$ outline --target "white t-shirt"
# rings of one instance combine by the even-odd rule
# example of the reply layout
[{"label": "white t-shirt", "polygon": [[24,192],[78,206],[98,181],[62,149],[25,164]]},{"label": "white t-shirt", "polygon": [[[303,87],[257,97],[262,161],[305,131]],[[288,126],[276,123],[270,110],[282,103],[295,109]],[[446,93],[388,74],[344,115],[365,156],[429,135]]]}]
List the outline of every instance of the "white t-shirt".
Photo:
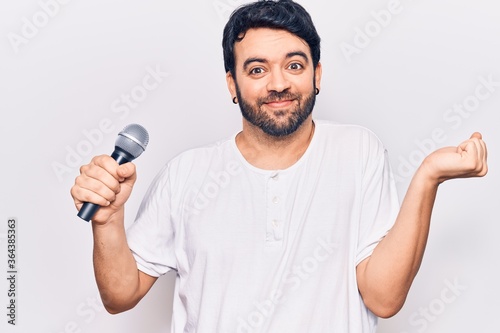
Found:
[{"label": "white t-shirt", "polygon": [[248,163],[237,148],[234,136],[211,145],[186,151],[169,162],[158,175],[145,196],[135,222],[128,230],[128,242],[140,270],[152,276],[159,276],[174,268],[177,272],[173,309],[172,333],[254,333],[258,332],[281,333],[327,332],[342,333],[370,333],[376,330],[377,318],[366,308],[358,291],[355,265],[369,256],[394,223],[400,207],[385,148],[373,133],[362,127],[315,120],[316,128],[308,149],[294,165],[284,170],[261,170]]}]

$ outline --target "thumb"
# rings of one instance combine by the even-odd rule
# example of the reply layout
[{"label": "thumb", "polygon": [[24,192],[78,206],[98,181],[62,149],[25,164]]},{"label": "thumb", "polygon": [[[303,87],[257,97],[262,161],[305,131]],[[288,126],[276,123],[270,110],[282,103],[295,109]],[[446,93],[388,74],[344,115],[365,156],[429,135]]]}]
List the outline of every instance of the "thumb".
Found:
[{"label": "thumb", "polygon": [[117,170],[117,175],[123,180],[132,176],[135,174],[135,166],[133,163],[127,162],[129,163],[125,163],[119,166]]},{"label": "thumb", "polygon": [[471,139],[476,138],[481,140],[482,138],[482,137],[481,133],[477,132],[475,132],[471,135],[470,139],[471,137]]}]

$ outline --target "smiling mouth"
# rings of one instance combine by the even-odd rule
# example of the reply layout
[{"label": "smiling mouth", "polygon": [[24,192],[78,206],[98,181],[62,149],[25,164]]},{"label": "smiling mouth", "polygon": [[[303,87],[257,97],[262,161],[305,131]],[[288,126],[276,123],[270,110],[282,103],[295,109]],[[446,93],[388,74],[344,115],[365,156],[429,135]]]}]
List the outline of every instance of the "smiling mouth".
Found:
[{"label": "smiling mouth", "polygon": [[295,100],[279,100],[275,101],[272,101],[264,103],[265,104],[270,107],[275,108],[280,108],[290,106],[293,102]]}]

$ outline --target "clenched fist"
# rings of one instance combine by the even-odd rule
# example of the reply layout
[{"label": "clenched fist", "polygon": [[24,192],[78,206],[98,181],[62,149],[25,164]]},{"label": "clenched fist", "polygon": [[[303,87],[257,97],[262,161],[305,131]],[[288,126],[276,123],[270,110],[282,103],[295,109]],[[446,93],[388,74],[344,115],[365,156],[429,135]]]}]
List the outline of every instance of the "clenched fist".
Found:
[{"label": "clenched fist", "polygon": [[133,163],[127,163],[120,165],[112,158],[108,155],[95,156],[90,163],[81,167],[79,176],[75,179],[75,183],[71,189],[71,194],[74,200],[76,207],[79,211],[84,202],[90,202],[101,206],[92,219],[93,223],[104,224],[117,212],[123,212],[123,207],[130,195],[134,184],[136,180],[136,169]]}]

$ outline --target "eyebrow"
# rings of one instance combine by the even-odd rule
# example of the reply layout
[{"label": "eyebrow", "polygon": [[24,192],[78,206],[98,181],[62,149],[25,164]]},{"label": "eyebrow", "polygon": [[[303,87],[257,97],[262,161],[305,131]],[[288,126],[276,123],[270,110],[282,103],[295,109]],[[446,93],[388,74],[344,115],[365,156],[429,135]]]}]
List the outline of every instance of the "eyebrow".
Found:
[{"label": "eyebrow", "polygon": [[[243,64],[243,69],[246,70],[250,64],[255,62],[262,63],[269,63],[267,62],[269,61],[264,58],[255,57],[251,57],[246,60]],[[291,58],[295,56],[299,56],[303,58],[307,64],[309,63],[309,59],[305,52],[299,51],[293,51],[288,53],[287,53],[285,57],[287,59]]]}]

